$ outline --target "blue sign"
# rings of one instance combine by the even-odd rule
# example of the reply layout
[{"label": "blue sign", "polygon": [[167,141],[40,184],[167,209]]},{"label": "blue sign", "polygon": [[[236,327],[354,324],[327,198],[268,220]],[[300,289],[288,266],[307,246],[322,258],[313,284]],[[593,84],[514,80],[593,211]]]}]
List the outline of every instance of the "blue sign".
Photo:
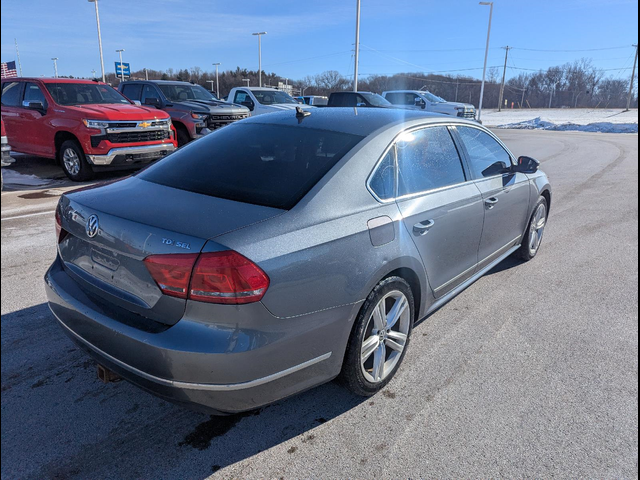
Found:
[{"label": "blue sign", "polygon": [[125,62],[121,63],[119,62],[115,62],[115,67],[116,75],[120,78],[123,74],[125,77],[129,77],[131,72],[130,71],[130,64]]}]

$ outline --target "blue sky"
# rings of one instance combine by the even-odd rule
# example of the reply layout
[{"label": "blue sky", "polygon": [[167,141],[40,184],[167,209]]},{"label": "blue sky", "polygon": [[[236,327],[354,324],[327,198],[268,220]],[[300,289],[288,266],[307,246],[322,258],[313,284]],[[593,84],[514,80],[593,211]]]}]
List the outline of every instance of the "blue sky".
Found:
[{"label": "blue sky", "polygon": [[[161,70],[199,67],[212,71],[211,62],[222,62],[222,69],[247,68],[257,70],[257,39],[250,33],[265,30],[269,34],[263,38],[263,69],[293,79],[335,69],[346,75],[352,74],[355,27],[355,0],[296,1],[288,0],[271,1],[245,0],[241,2],[166,0],[99,0],[106,70],[113,71],[118,48],[125,48],[124,59],[136,70],[144,67]],[[538,69],[590,56],[598,67],[608,70],[623,67],[627,70],[608,71],[607,75],[626,77],[630,74],[638,28],[638,0],[495,0],[495,6],[489,65],[503,65],[505,44],[519,48],[512,51],[510,67]],[[362,16],[360,73],[365,74],[390,74],[402,72],[456,71],[478,77],[481,73],[489,9],[472,0],[362,0]],[[90,76],[93,69],[100,71],[94,6],[86,0],[3,0],[1,12],[1,61],[15,60],[14,37],[18,40],[24,76],[53,75],[52,57],[59,57],[58,66],[60,75]],[[511,68],[510,75],[520,72]]]}]

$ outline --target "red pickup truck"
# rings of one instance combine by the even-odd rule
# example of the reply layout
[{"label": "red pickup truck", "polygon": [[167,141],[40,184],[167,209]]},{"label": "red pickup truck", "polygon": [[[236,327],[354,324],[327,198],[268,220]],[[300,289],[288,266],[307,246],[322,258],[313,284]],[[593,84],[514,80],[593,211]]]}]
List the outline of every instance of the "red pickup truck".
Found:
[{"label": "red pickup truck", "polygon": [[138,106],[127,99],[109,85],[94,81],[54,78],[11,78],[2,80],[1,110],[7,133],[14,151],[55,159],[60,163],[67,176],[74,181],[90,180],[95,172],[102,169],[119,169],[136,168],[169,154],[177,147],[176,134],[168,114],[155,108]]}]

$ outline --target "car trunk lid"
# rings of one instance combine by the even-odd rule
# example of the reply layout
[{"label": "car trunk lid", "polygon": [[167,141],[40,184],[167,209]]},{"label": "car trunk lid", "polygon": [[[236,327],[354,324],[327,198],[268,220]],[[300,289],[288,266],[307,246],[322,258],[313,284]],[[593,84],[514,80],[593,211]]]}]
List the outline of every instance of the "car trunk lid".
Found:
[{"label": "car trunk lid", "polygon": [[170,325],[178,321],[184,313],[186,300],[163,295],[144,263],[144,259],[151,255],[176,254],[198,254],[209,239],[280,214],[281,210],[210,197],[151,183],[133,177],[97,188],[82,189],[63,196],[60,202],[61,226],[66,233],[59,245],[60,256],[68,272],[94,300],[146,318]]}]

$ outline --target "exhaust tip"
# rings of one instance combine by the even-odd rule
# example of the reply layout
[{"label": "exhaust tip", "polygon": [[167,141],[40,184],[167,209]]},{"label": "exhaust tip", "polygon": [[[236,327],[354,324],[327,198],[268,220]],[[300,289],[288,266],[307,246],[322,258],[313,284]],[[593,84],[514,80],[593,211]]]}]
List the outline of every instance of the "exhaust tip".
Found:
[{"label": "exhaust tip", "polygon": [[97,366],[97,375],[99,380],[106,384],[113,382],[117,382],[121,380],[120,376],[114,372],[99,364]]}]

